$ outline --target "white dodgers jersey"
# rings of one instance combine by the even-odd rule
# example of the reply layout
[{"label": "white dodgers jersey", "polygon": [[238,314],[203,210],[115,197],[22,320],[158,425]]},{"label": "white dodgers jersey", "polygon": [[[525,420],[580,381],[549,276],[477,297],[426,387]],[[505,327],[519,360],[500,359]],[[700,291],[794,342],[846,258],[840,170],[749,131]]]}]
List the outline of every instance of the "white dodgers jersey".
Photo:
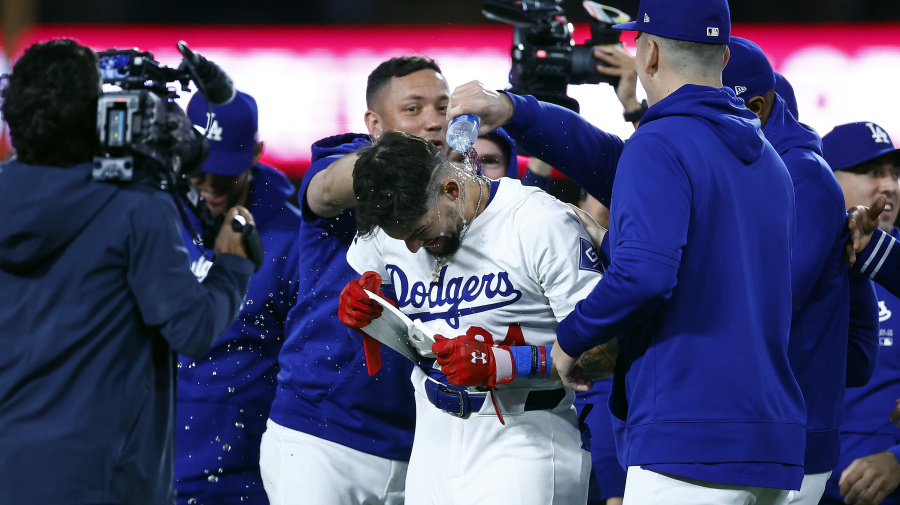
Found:
[{"label": "white dodgers jersey", "polygon": [[[420,320],[437,333],[451,339],[467,333],[481,336],[484,341],[500,345],[550,345],[555,341],[558,322],[567,316],[578,302],[588,295],[602,276],[599,258],[579,219],[569,207],[542,190],[524,186],[516,179],[501,178],[496,194],[484,211],[473,220],[457,252],[441,269],[435,282],[433,274],[438,261],[423,248],[413,255],[402,241],[390,238],[380,229],[371,237],[355,239],[347,254],[348,263],[361,274],[367,271],[377,272],[395,291],[399,309],[411,318]],[[516,379],[512,384],[522,387],[527,379]]]}]

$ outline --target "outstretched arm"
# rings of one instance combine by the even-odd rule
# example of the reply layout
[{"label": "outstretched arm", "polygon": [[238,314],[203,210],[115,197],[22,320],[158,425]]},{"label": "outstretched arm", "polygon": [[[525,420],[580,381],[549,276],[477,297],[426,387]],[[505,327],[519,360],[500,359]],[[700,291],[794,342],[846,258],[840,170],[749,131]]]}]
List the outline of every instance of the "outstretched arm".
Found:
[{"label": "outstretched arm", "polygon": [[564,174],[605,205],[610,204],[612,185],[618,160],[624,146],[624,141],[618,137],[604,132],[573,111],[553,104],[538,101],[532,96],[520,96],[487,89],[481,82],[473,81],[457,88],[451,96],[448,117],[452,118],[463,113],[475,114],[481,118],[480,134],[486,133],[502,126],[516,142],[518,148],[540,159]]},{"label": "outstretched arm", "polygon": [[[516,378],[561,380],[551,356],[550,346],[497,346],[478,340],[474,336],[466,334],[450,340],[438,334],[432,349],[443,372],[451,383],[463,386],[494,386],[509,382]],[[613,339],[605,344],[588,350],[577,361],[578,369],[586,381],[585,390],[589,389],[592,380],[598,380],[612,376],[618,351],[617,340]],[[485,356],[484,360],[470,358],[473,356]]]},{"label": "outstretched arm", "polygon": [[305,194],[306,204],[313,213],[322,218],[330,218],[340,215],[342,211],[357,204],[353,190],[353,170],[358,157],[356,153],[349,153],[336,160],[326,169],[316,174],[310,181]]}]

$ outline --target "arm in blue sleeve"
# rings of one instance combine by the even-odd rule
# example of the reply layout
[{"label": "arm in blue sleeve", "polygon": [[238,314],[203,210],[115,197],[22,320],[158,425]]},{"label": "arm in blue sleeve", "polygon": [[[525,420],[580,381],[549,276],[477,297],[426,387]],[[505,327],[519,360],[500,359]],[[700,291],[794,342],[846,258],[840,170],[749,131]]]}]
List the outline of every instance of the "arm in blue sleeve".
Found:
[{"label": "arm in blue sleeve", "polygon": [[[792,250],[791,275],[792,300],[794,311],[800,310],[806,303],[810,295],[823,275],[835,275],[831,265],[826,266],[826,262],[836,259],[835,255],[842,253],[846,216],[843,197],[836,189],[834,193],[825,184],[818,170],[818,163],[804,160],[794,160],[791,177],[794,190],[797,221]],[[813,163],[812,167],[802,165]]]},{"label": "arm in blue sleeve", "polygon": [[624,141],[618,137],[604,132],[591,124],[579,115],[565,108],[536,100],[533,96],[523,96],[507,93],[515,108],[513,118],[503,127],[515,141],[519,149],[548,163],[571,179],[606,206],[610,206],[612,185],[620,155],[624,146]]},{"label": "arm in blue sleeve", "polygon": [[550,176],[545,177],[535,173],[527,169],[521,181],[524,186],[531,186],[539,188],[549,193],[549,191],[552,181],[552,177]]},{"label": "arm in blue sleeve", "polygon": [[230,254],[219,255],[201,285],[190,270],[189,257],[184,247],[177,215],[173,202],[165,193],[159,192],[159,197],[147,202],[147,208],[133,218],[133,232],[129,238],[129,264],[128,281],[144,321],[148,326],[157,328],[175,351],[193,358],[202,356],[213,342],[223,334],[237,316],[254,268],[252,262],[246,258]]},{"label": "arm in blue sleeve", "polygon": [[877,282],[890,292],[896,296],[900,296],[900,248],[896,239],[880,229],[876,229],[869,243],[863,252],[859,254],[853,268]]},{"label": "arm in blue sleeve", "polygon": [[676,284],[682,251],[686,244],[690,220],[692,192],[690,184],[678,160],[673,155],[674,150],[658,135],[645,135],[633,139],[629,149],[620,162],[623,168],[616,182],[616,204],[611,209],[611,232],[615,241],[610,266],[593,291],[558,325],[557,336],[561,348],[570,356],[577,356],[591,347],[602,344],[615,337],[623,337],[655,311],[663,301],[669,298]]},{"label": "arm in blue sleeve", "polygon": [[877,297],[872,283],[860,273],[852,269],[848,272],[850,284],[850,319],[848,341],[846,387],[860,387],[865,385],[870,379],[875,367],[879,344],[879,326]]}]

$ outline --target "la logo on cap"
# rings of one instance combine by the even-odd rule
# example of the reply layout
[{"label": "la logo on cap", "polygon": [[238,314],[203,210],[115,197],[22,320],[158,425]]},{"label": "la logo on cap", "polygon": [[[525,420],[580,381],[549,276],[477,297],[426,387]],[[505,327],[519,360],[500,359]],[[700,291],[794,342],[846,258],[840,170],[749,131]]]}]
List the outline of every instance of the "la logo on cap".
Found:
[{"label": "la logo on cap", "polygon": [[870,122],[869,121],[866,125],[872,133],[872,137],[875,143],[881,143],[890,144],[889,138],[887,134],[881,127]]},{"label": "la logo on cap", "polygon": [[738,95],[742,94],[742,93],[747,91],[747,88],[743,86],[735,86],[735,94]]},{"label": "la logo on cap", "polygon": [[215,118],[215,113],[206,112],[207,120],[210,125],[209,129],[206,136],[208,139],[221,142],[222,138],[223,129]]},{"label": "la logo on cap", "polygon": [[707,36],[710,37],[718,37],[719,35],[719,28],[715,27],[707,27]]}]

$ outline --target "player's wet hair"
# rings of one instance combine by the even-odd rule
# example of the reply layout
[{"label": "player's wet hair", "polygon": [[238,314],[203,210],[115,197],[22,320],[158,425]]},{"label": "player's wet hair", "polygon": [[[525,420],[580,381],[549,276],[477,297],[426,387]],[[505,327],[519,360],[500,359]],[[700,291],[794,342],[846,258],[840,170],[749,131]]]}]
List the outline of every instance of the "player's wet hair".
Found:
[{"label": "player's wet hair", "polygon": [[56,39],[30,46],[14,65],[11,73],[3,76],[0,82],[0,93],[3,118],[9,126],[11,141],[19,160],[24,163],[54,166],[67,166],[90,161],[97,152],[99,144],[96,126],[97,104],[101,89],[96,52],[69,39]]},{"label": "player's wet hair", "polygon": [[369,235],[378,227],[389,229],[404,229],[427,213],[438,197],[440,183],[448,173],[458,171],[440,152],[436,146],[426,139],[396,130],[389,130],[376,143],[359,151],[353,172],[353,188],[357,199],[356,212],[357,228],[361,235]]},{"label": "player's wet hair", "polygon": [[393,77],[402,77],[421,70],[428,69],[434,70],[438,74],[442,73],[436,62],[430,58],[424,56],[412,55],[403,56],[392,58],[381,63],[369,74],[367,83],[366,98],[367,107],[372,110],[376,109],[377,96],[380,92],[390,81]]}]

